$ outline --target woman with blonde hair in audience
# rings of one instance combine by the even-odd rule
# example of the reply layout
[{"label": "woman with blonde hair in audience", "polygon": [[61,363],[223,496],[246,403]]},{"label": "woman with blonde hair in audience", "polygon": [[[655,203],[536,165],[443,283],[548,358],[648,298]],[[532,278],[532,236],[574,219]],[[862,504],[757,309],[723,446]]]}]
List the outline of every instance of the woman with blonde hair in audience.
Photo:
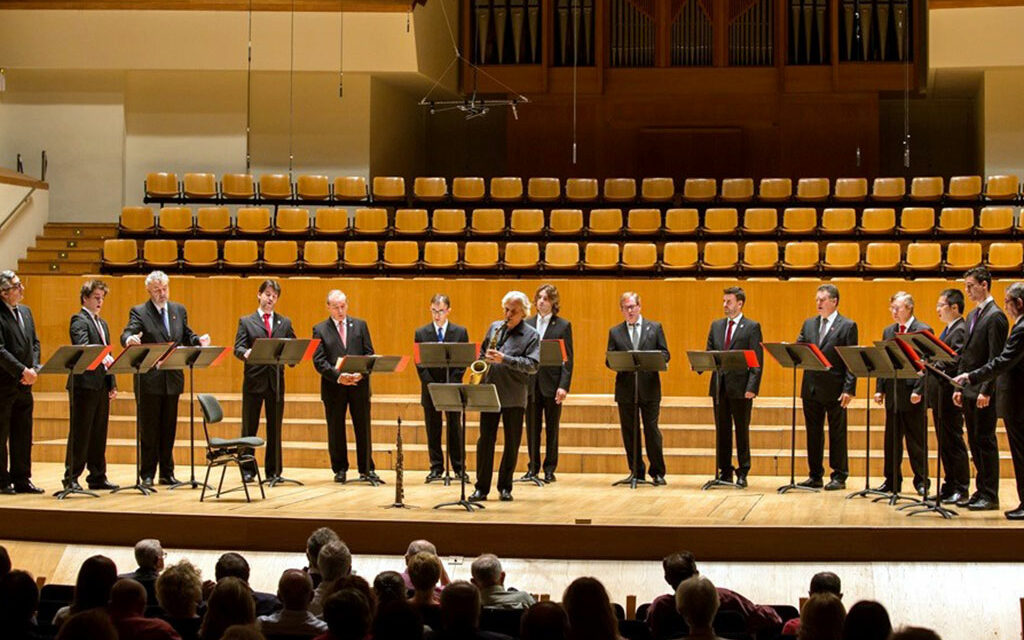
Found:
[{"label": "woman with blonde hair in audience", "polygon": [[109,601],[110,591],[117,579],[117,570],[115,564],[110,558],[100,555],[88,557],[83,563],[78,574],[71,604],[58,610],[53,619],[52,624],[58,628],[72,615],[99,608],[105,608]]},{"label": "woman with blonde hair in audience", "polygon": [[197,612],[202,599],[202,580],[200,571],[187,560],[183,560],[165,568],[156,581],[155,588],[157,600],[163,611],[161,617],[175,629],[183,640],[197,640],[200,626],[202,620]]},{"label": "woman with blonde hair in audience", "polygon": [[224,640],[267,640],[261,631],[252,625],[232,625],[225,630],[221,637]]},{"label": "woman with blonde hair in audience", "polygon": [[409,598],[409,602],[420,614],[424,623],[434,630],[439,630],[441,622],[441,615],[440,598],[436,589],[442,573],[442,566],[439,558],[435,555],[424,550],[415,554],[408,562],[408,574],[414,588],[413,595]]},{"label": "woman with blonde hair in audience", "polygon": [[562,602],[569,620],[568,640],[621,640],[618,630],[618,623],[609,596],[602,583],[593,577],[581,577],[573,581],[566,589],[563,595]]},{"label": "woman with blonde hair in audience", "polygon": [[216,584],[209,598],[207,611],[200,628],[199,636],[200,640],[221,640],[225,630],[232,625],[254,625],[256,620],[255,613],[255,604],[249,586],[239,578],[225,577]]}]

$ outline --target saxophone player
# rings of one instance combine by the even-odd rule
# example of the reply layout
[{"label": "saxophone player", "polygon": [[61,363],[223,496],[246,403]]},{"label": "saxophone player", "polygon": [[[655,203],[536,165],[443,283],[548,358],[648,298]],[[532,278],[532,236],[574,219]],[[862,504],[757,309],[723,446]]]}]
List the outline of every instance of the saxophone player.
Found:
[{"label": "saxophone player", "polygon": [[[482,413],[480,419],[480,433],[477,445],[477,483],[469,501],[486,501],[491,486],[495,442],[500,419],[503,426],[504,448],[498,475],[498,488],[501,501],[512,501],[513,478],[522,434],[530,376],[538,371],[540,354],[540,337],[536,330],[523,321],[530,312],[531,304],[525,293],[511,290],[501,299],[505,320],[493,322],[488,329],[481,345],[481,357],[487,366],[482,375],[481,383],[495,384],[501,407],[500,413]],[[479,360],[472,369],[479,370]]]}]

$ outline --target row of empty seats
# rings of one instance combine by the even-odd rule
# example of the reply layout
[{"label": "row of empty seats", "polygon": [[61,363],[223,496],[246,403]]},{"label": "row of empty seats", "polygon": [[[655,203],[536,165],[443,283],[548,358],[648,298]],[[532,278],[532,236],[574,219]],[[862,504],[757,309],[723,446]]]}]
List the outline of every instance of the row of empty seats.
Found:
[{"label": "row of empty seats", "polygon": [[268,207],[239,207],[234,217],[227,206],[200,207],[196,213],[189,206],[165,206],[157,214],[148,206],[123,207],[118,230],[122,236],[167,235],[456,235],[634,235],[775,235],[855,234],[925,236],[935,234],[969,235],[973,234],[1006,235],[1024,232],[1024,216],[1017,217],[1014,206],[984,206],[979,213],[968,207],[947,207],[937,211],[932,207],[871,207],[858,211],[853,208],[830,207],[820,210],[810,207],[791,207],[783,209],[764,207],[745,208],[715,207],[702,211],[695,208],[640,208],[550,209],[513,209],[509,214],[498,208],[458,209],[398,209],[393,212],[381,207],[359,207],[352,216],[345,208],[317,208],[312,214],[308,208],[280,207],[275,213]]},{"label": "row of empty seats", "polygon": [[136,239],[109,239],[104,242],[103,264],[109,271],[139,268],[182,268],[199,271],[264,269],[268,270],[409,269],[523,270],[540,268],[558,270],[700,271],[752,271],[779,272],[850,271],[961,272],[981,264],[1000,272],[1019,270],[1024,262],[1024,245],[1018,242],[989,244],[986,260],[981,242],[951,243],[945,248],[938,242],[917,242],[906,245],[905,252],[898,242],[872,242],[863,247],[855,242],[789,242],[781,245],[773,241],[704,243],[702,252],[697,242],[642,243],[564,242],[509,242],[473,241],[464,243],[433,241],[422,244],[410,240],[372,241],[309,241],[301,244],[293,240],[269,240],[261,244],[254,240],[227,240],[222,247],[214,240],[190,239],[179,245],[175,240],[153,239],[144,241],[141,259]]},{"label": "row of empty seats", "polygon": [[445,177],[416,177],[409,192],[404,177],[376,175],[369,184],[363,176],[345,176],[332,179],[325,175],[299,175],[293,184],[290,174],[276,173],[261,174],[257,180],[252,174],[222,174],[220,181],[214,173],[185,173],[180,182],[176,173],[156,172],[147,174],[145,185],[146,202],[233,201],[260,200],[279,203],[301,200],[351,202],[377,201],[388,202],[412,200],[424,202],[520,202],[524,200],[539,203],[576,202],[668,202],[679,201],[702,202],[826,202],[957,201],[1018,201],[1022,192],[1017,175],[953,176],[948,182],[937,176],[911,178],[909,188],[904,177],[853,178],[801,178],[795,181],[790,178],[733,178],[720,181],[708,178],[686,178],[679,193],[672,177],[642,178],[639,186],[634,178],[567,178],[534,177],[524,181],[519,177],[493,177],[488,181],[481,177],[454,177],[450,184]]}]

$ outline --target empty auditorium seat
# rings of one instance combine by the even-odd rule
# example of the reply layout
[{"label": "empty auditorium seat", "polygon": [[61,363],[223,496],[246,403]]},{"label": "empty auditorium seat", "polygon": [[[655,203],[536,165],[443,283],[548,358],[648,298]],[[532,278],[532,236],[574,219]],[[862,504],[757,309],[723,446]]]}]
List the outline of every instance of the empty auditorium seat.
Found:
[{"label": "empty auditorium seat", "polygon": [[583,265],[585,270],[613,270],[618,268],[619,264],[619,248],[618,244],[612,243],[588,243],[585,248]]},{"label": "empty auditorium seat", "polygon": [[789,178],[764,178],[759,182],[758,198],[763,201],[768,202],[777,202],[789,200],[792,196],[792,180]]},{"label": "empty auditorium seat", "polygon": [[826,208],[822,213],[820,231],[824,234],[849,234],[854,232],[856,228],[856,213],[854,209],[850,208]]},{"label": "empty auditorium seat", "polygon": [[344,268],[351,269],[368,269],[376,267],[379,259],[378,246],[377,242],[373,241],[349,241],[344,244],[342,263]]},{"label": "empty auditorium seat", "polygon": [[499,248],[497,242],[466,242],[464,249],[464,257],[463,264],[466,269],[495,269],[499,264]]},{"label": "empty auditorium seat", "polygon": [[225,268],[234,269],[250,269],[257,266],[259,259],[259,249],[256,240],[228,240],[224,242],[223,251],[223,264]]},{"label": "empty auditorium seat", "polygon": [[395,211],[394,228],[395,233],[399,235],[422,235],[426,233],[429,225],[428,213],[426,209],[398,209]]},{"label": "empty auditorium seat", "polygon": [[861,259],[860,247],[858,243],[854,242],[828,242],[825,247],[824,257],[822,261],[822,266],[825,271],[846,271],[855,270],[859,267]]},{"label": "empty auditorium seat", "polygon": [[626,227],[627,234],[636,235],[650,235],[658,233],[661,227],[661,212],[657,209],[631,209],[628,213]]},{"label": "empty auditorium seat", "polygon": [[631,178],[606,178],[603,184],[603,199],[607,202],[631,202],[635,200],[637,195],[636,181]]},{"label": "empty auditorium seat", "polygon": [[589,216],[588,233],[595,235],[617,235],[622,231],[623,223],[623,218],[621,209],[592,209]]},{"label": "empty auditorium seat", "polygon": [[337,269],[339,260],[338,245],[336,241],[326,241],[318,240],[316,241],[308,241],[304,244],[303,251],[303,264],[307,270],[333,270]]},{"label": "empty auditorium seat", "polygon": [[553,202],[558,201],[561,197],[561,186],[558,178],[542,177],[533,177],[528,180],[527,191],[529,200],[535,202]]},{"label": "empty auditorium seat", "polygon": [[929,207],[904,207],[900,214],[898,230],[901,234],[908,235],[918,235],[931,234],[935,228],[935,213],[933,208]]},{"label": "empty auditorium seat", "polygon": [[196,221],[196,229],[199,235],[225,235],[230,233],[232,229],[232,222],[229,209],[225,206],[198,207]]},{"label": "empty auditorium seat", "polygon": [[785,234],[813,234],[817,227],[817,212],[815,208],[799,207],[793,207],[784,209],[782,223],[780,231]]},{"label": "empty auditorium seat", "polygon": [[259,197],[263,200],[286,200],[293,198],[292,185],[288,174],[262,174],[259,178]]},{"label": "empty auditorium seat", "polygon": [[1014,214],[1013,207],[1007,206],[987,206],[982,208],[979,215],[977,229],[978,233],[989,234],[1008,234],[1012,231],[1014,223]]},{"label": "empty auditorium seat", "polygon": [[456,201],[466,201],[475,202],[484,200],[486,193],[485,182],[482,177],[454,177],[452,183],[452,198]]},{"label": "empty auditorium seat", "polygon": [[695,235],[699,227],[699,213],[697,209],[689,208],[674,208],[666,211],[665,220],[665,233],[671,235]]},{"label": "empty auditorium seat", "polygon": [[865,208],[862,213],[861,222],[859,227],[859,231],[864,234],[878,235],[883,234],[890,235],[895,231],[896,225],[896,214],[894,208]]},{"label": "empty auditorium seat", "polygon": [[428,268],[437,269],[451,269],[457,266],[459,257],[458,248],[458,244],[454,242],[426,242],[424,246],[423,259],[423,265]]},{"label": "empty auditorium seat", "polygon": [[508,203],[521,201],[523,197],[523,186],[521,177],[496,177],[491,179],[490,184],[490,199],[494,202]]},{"label": "empty auditorium seat", "polygon": [[554,235],[577,235],[581,233],[583,228],[583,212],[579,209],[553,209],[550,213],[548,225],[548,231]]},{"label": "empty auditorium seat", "polygon": [[969,270],[982,264],[983,260],[983,255],[982,244],[975,242],[953,242],[948,244],[946,254],[945,267],[947,271],[960,272]]},{"label": "empty auditorium seat", "polygon": [[318,208],[315,213],[313,230],[315,235],[342,235],[347,233],[349,229],[349,215],[347,209],[335,208]]},{"label": "empty auditorium seat", "polygon": [[475,235],[499,235],[504,233],[505,229],[505,213],[503,209],[475,209],[472,213],[470,228],[470,232]]},{"label": "empty auditorium seat", "polygon": [[782,265],[783,271],[809,271],[817,269],[819,261],[819,248],[817,242],[787,242],[784,249],[784,255]]},{"label": "empty auditorium seat", "polygon": [[560,270],[564,270],[577,269],[580,261],[580,255],[578,243],[573,242],[550,242],[545,245],[543,266],[547,269]]},{"label": "empty auditorium seat", "polygon": [[416,200],[428,202],[436,202],[445,200],[448,196],[447,189],[447,183],[445,177],[415,177],[413,187],[413,195]]},{"label": "empty auditorium seat", "polygon": [[538,235],[542,233],[544,229],[544,212],[539,209],[515,209],[511,212],[510,231],[513,235]]},{"label": "empty auditorium seat", "polygon": [[377,207],[371,208],[359,208],[355,210],[352,229],[355,234],[362,235],[381,235],[386,233],[389,227],[388,214],[386,209]]},{"label": "empty auditorium seat", "polygon": [[868,189],[867,178],[839,178],[835,181],[833,197],[836,202],[857,202],[862,201],[867,197]]},{"label": "empty auditorium seat", "polygon": [[1002,201],[1015,200],[1019,193],[1020,187],[1017,175],[996,175],[987,177],[984,192],[985,199],[989,201]]},{"label": "empty auditorium seat", "polygon": [[942,177],[935,176],[929,177],[916,177],[912,179],[910,194],[910,199],[914,201],[940,201],[944,193],[944,182]]},{"label": "empty auditorium seat", "polygon": [[598,196],[598,183],[596,179],[586,178],[567,178],[565,186],[565,197],[568,202],[592,202],[597,200]]},{"label": "empty auditorium seat", "polygon": [[372,200],[389,201],[404,200],[406,197],[404,177],[386,176],[375,176],[372,181]]},{"label": "empty auditorium seat", "polygon": [[252,199],[255,195],[254,177],[250,174],[242,174],[228,173],[221,176],[221,194],[223,198],[235,200],[243,200]]},{"label": "empty auditorium seat", "polygon": [[778,224],[778,217],[777,210],[773,208],[749,208],[744,211],[743,218],[742,232],[746,234],[756,235],[773,234],[777,230]]},{"label": "empty auditorium seat", "polygon": [[969,234],[974,230],[975,222],[975,216],[973,208],[961,207],[950,207],[941,209],[939,220],[938,229],[939,233],[956,234]]},{"label": "empty auditorium seat", "polygon": [[994,242],[989,246],[986,267],[991,271],[1016,271],[1020,270],[1024,259],[1024,245],[1018,242]]},{"label": "empty auditorium seat", "polygon": [[131,234],[150,234],[154,232],[156,227],[156,220],[152,208],[145,206],[125,206],[122,209],[119,221],[119,232]]},{"label": "empty auditorium seat", "polygon": [[178,266],[178,244],[176,240],[168,239],[149,239],[144,241],[143,250],[143,262],[146,267],[155,268],[172,268]]},{"label": "empty auditorium seat", "polygon": [[461,209],[435,209],[432,216],[431,229],[432,233],[439,235],[450,235],[463,234],[466,230],[467,222],[465,210]]},{"label": "empty auditorium seat", "polygon": [[906,194],[906,182],[904,177],[878,177],[873,180],[871,198],[876,201],[885,201],[885,202],[902,200]]},{"label": "empty auditorium seat", "polygon": [[217,197],[217,189],[216,176],[211,173],[185,173],[183,177],[183,186],[182,190],[185,197],[192,199],[213,199]]},{"label": "empty auditorium seat", "polygon": [[798,180],[796,199],[800,201],[809,202],[822,202],[828,199],[830,192],[830,182],[828,178],[802,178]]},{"label": "empty auditorium seat", "polygon": [[236,217],[236,230],[238,234],[253,235],[268,234],[271,230],[271,216],[270,209],[265,207],[241,207],[237,210]]},{"label": "empty auditorium seat", "polygon": [[760,241],[746,243],[743,250],[743,255],[741,266],[743,269],[760,271],[775,270],[778,264],[779,256],[779,250],[778,243],[773,241]]},{"label": "empty auditorium seat", "polygon": [[540,259],[540,252],[538,244],[534,242],[510,242],[505,245],[504,264],[506,268],[519,270],[528,269],[535,269],[539,265]]},{"label": "empty auditorium seat", "polygon": [[286,235],[307,235],[310,231],[310,218],[308,209],[295,207],[279,207],[275,219],[275,230],[277,234]]},{"label": "empty auditorium seat", "polygon": [[182,235],[191,234],[194,229],[194,223],[192,209],[186,206],[168,206],[160,209],[158,220],[158,230],[161,235]]},{"label": "empty auditorium seat", "polygon": [[386,268],[393,269],[409,269],[417,267],[419,263],[419,249],[417,241],[394,240],[390,240],[385,243],[384,248],[383,264]]},{"label": "empty auditorium seat", "polygon": [[335,200],[342,201],[361,202],[366,200],[368,196],[366,178],[361,176],[345,176],[335,178],[333,185],[333,195]]},{"label": "empty auditorium seat", "polygon": [[941,245],[936,242],[915,242],[907,245],[905,257],[903,264],[904,268],[911,271],[934,271],[939,269],[942,263],[942,252]]},{"label": "empty auditorium seat", "polygon": [[696,270],[699,264],[698,246],[696,242],[667,242],[664,246],[662,260],[662,268],[669,271],[692,271]]},{"label": "empty auditorium seat", "polygon": [[714,200],[717,194],[717,183],[715,179],[701,178],[689,178],[684,181],[683,199],[687,201],[696,202],[708,202]]},{"label": "empty auditorium seat", "polygon": [[652,270],[656,268],[658,255],[657,254],[657,246],[653,243],[625,243],[622,248],[622,267],[631,270]]},{"label": "empty auditorium seat", "polygon": [[297,177],[296,188],[296,193],[299,198],[305,200],[327,200],[330,196],[330,182],[327,176],[323,175],[301,175]]},{"label": "empty auditorium seat", "polygon": [[702,268],[706,270],[730,270],[734,269],[738,266],[739,258],[739,250],[737,242],[716,242],[707,242],[704,247],[704,253],[702,261]]},{"label": "empty auditorium seat", "polygon": [[736,208],[710,208],[705,211],[704,219],[704,223],[701,229],[705,234],[735,234],[738,226],[738,213]]},{"label": "empty auditorium seat", "polygon": [[183,266],[189,269],[206,270],[213,270],[219,265],[219,253],[217,241],[210,239],[189,239],[184,241],[183,250]]},{"label": "empty auditorium seat", "polygon": [[147,196],[155,198],[177,198],[179,195],[179,186],[177,177],[175,173],[163,172],[154,172],[147,174],[145,181],[145,192]]},{"label": "empty auditorium seat", "polygon": [[138,252],[138,244],[136,240],[132,239],[105,239],[103,245],[103,252],[102,259],[105,266],[123,268],[137,266],[139,257]]},{"label": "empty auditorium seat", "polygon": [[867,244],[864,254],[863,267],[868,270],[894,270],[899,267],[901,260],[901,254],[900,245],[895,242],[872,242]]},{"label": "empty auditorium seat", "polygon": [[298,251],[298,245],[296,241],[292,240],[269,240],[263,243],[263,264],[266,269],[275,270],[290,270],[295,269],[299,266]]},{"label": "empty auditorium seat", "polygon": [[951,176],[948,186],[946,197],[951,200],[964,201],[975,201],[980,198],[982,190],[982,180],[981,176],[974,175],[972,176]]},{"label": "empty auditorium seat", "polygon": [[732,178],[722,180],[720,198],[724,202],[746,202],[752,200],[754,195],[754,183],[752,178]]},{"label": "empty auditorium seat", "polygon": [[674,200],[675,194],[675,189],[674,180],[668,176],[661,178],[643,178],[641,185],[641,199],[645,202],[670,202]]}]

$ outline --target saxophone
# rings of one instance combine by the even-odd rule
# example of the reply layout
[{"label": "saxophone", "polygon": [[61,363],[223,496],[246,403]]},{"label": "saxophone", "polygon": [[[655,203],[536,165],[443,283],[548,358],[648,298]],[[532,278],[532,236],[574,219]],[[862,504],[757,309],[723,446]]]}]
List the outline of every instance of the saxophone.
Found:
[{"label": "saxophone", "polygon": [[[472,362],[465,372],[463,383],[473,385],[480,384],[490,367],[490,363],[481,358]],[[496,349],[499,337],[507,329],[507,321],[504,321],[498,329],[493,334],[485,351]]]}]

